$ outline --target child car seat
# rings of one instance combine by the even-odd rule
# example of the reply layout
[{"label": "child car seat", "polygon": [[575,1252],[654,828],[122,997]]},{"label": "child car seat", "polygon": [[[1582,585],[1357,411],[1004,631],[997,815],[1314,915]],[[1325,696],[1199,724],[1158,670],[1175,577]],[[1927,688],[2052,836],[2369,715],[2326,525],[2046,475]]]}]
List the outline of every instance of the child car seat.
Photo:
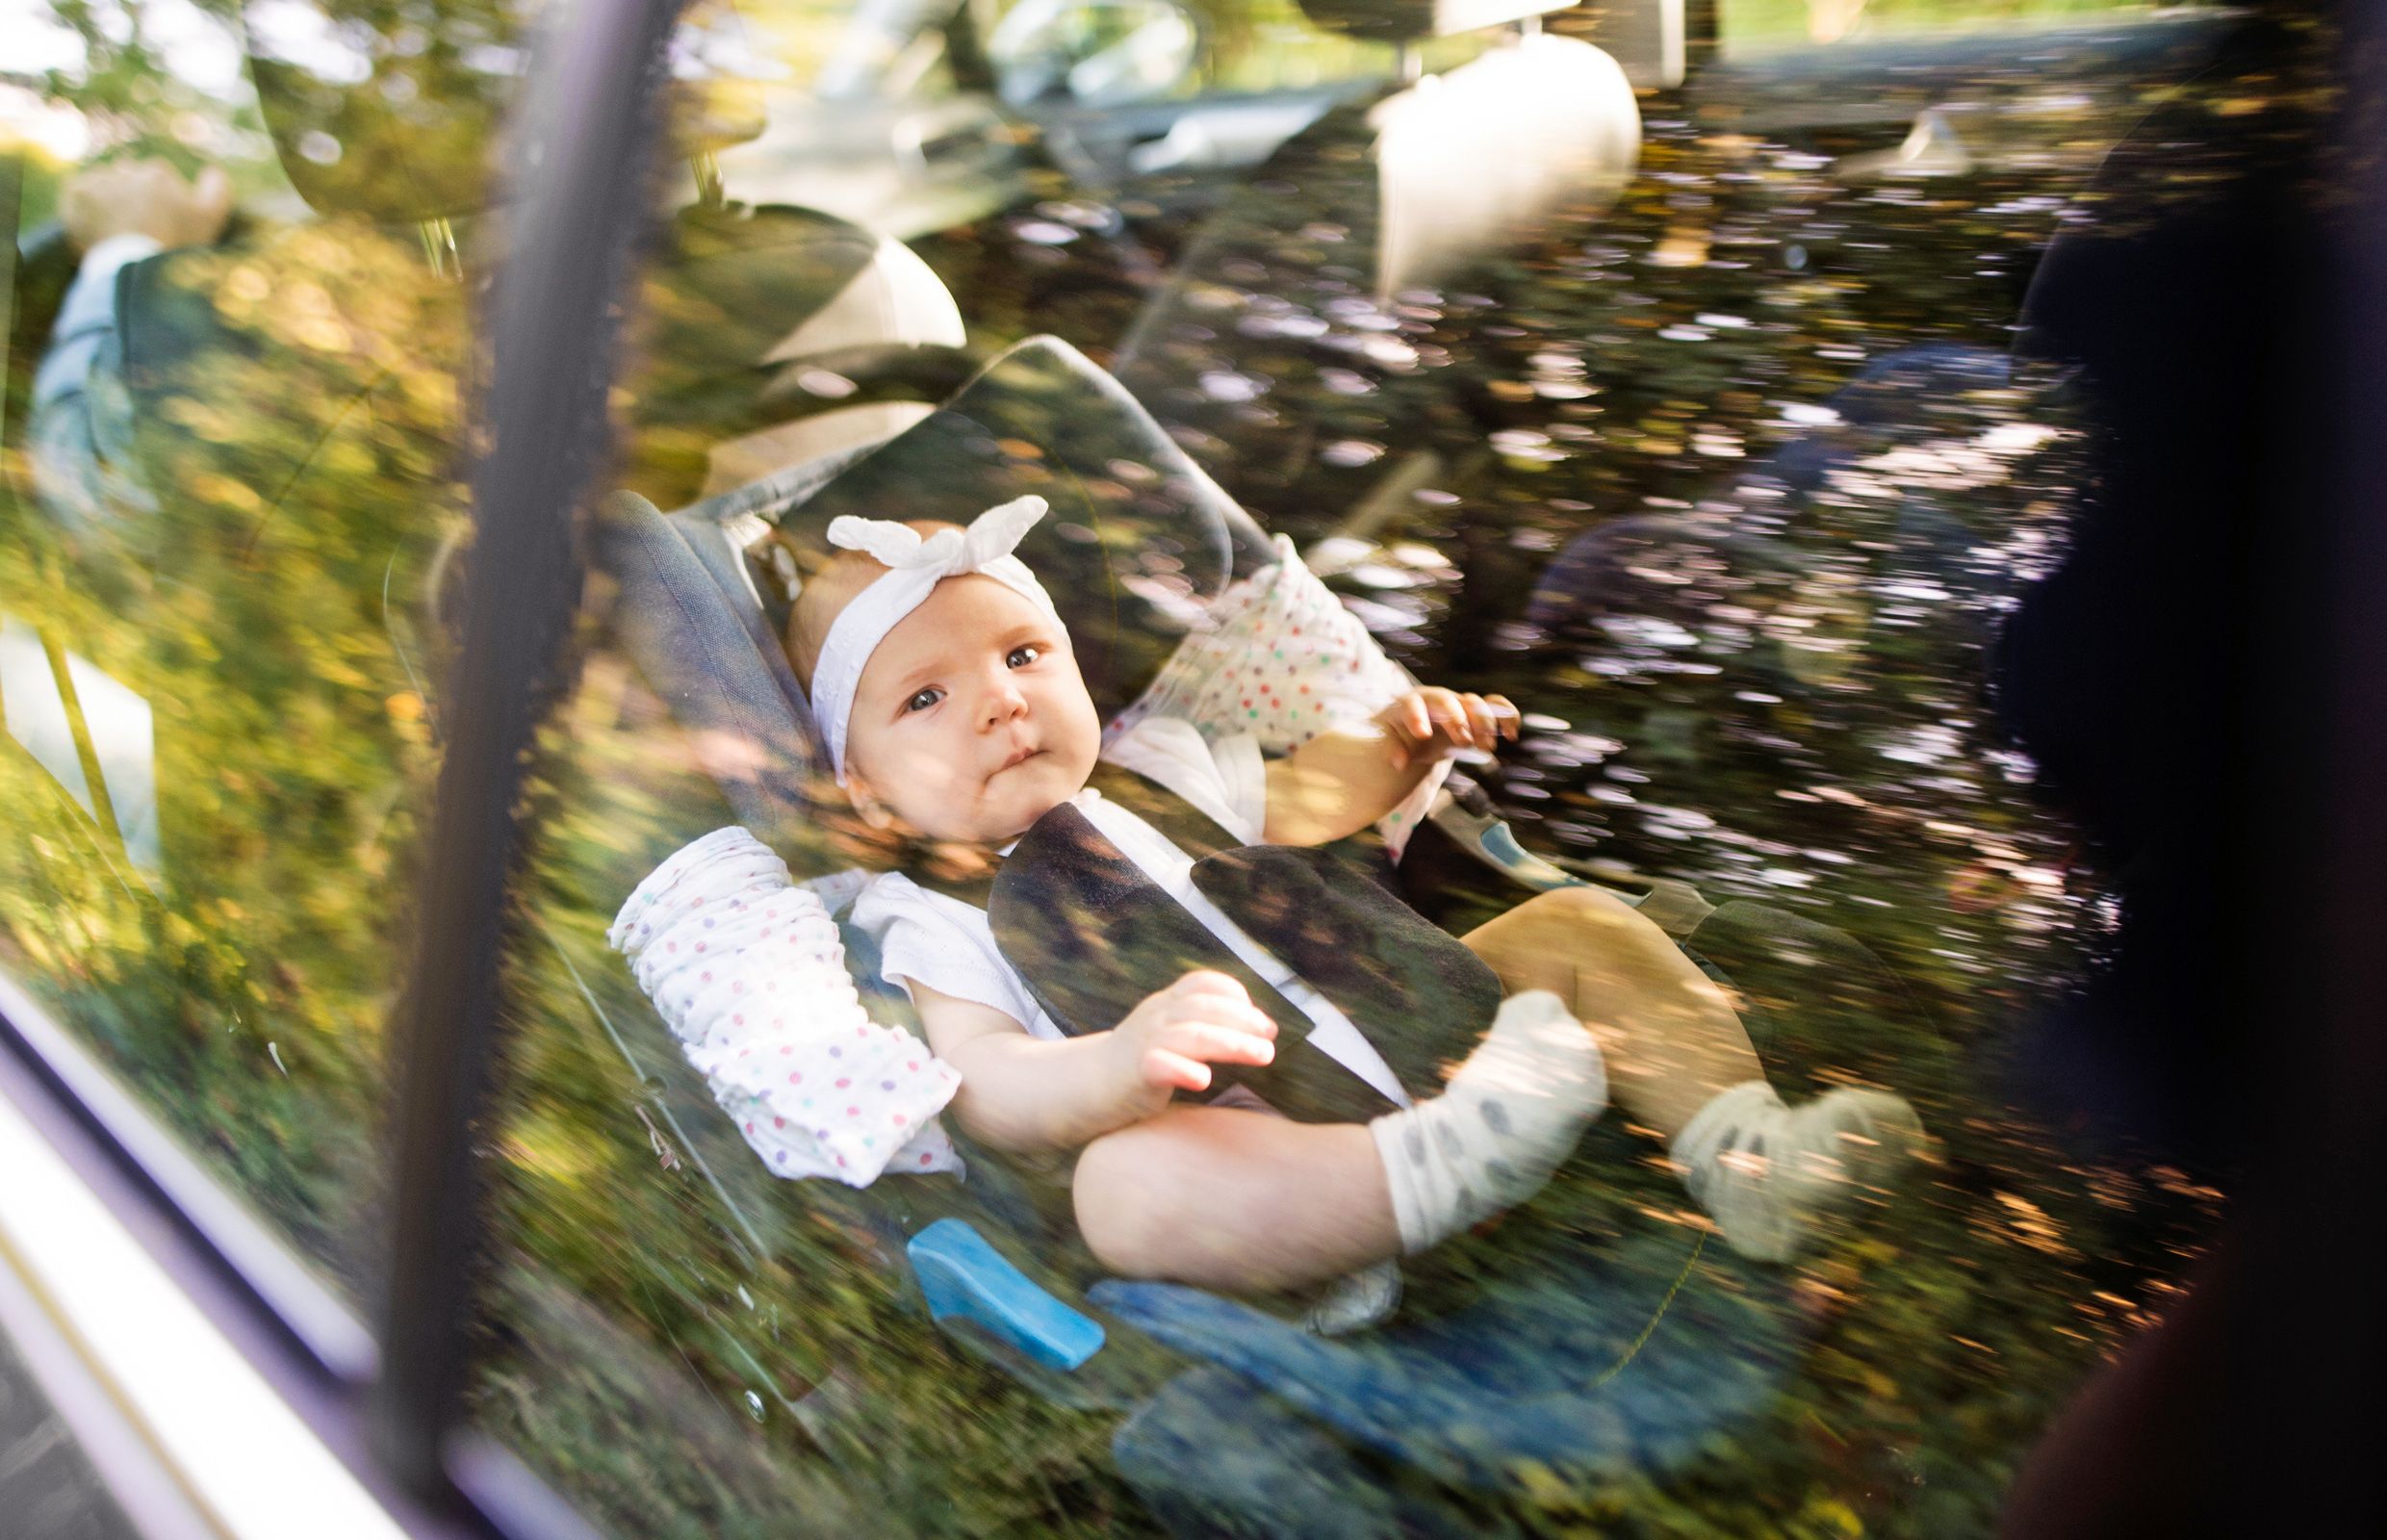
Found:
[{"label": "child car seat", "polygon": [[[1049,1394],[1080,1403],[1141,1406],[1114,1442],[1121,1471],[1171,1523],[1283,1522],[1283,1461],[1307,1449],[1304,1481],[1353,1482],[1340,1501],[1381,1485],[1364,1467],[1389,1459],[1462,1486],[1491,1481],[1521,1459],[1605,1472],[1679,1459],[1714,1427],[1759,1407],[1791,1359],[1797,1330],[1780,1275],[1703,1244],[1691,1229],[1630,1218],[1595,1239],[1521,1219],[1524,1244],[1453,1296],[1454,1308],[1340,1343],[1315,1339],[1260,1309],[1175,1286],[1090,1282],[1097,1271],[996,1158],[973,1151],[969,1179],[886,1179],[858,1194],[814,1183],[805,1196],[857,1214],[912,1266],[944,1321]],[[810,542],[840,512],[962,518],[1030,489],[1055,505],[1024,550],[1079,637],[1090,689],[1108,713],[1129,703],[1171,653],[1194,605],[1268,557],[1258,530],[1111,378],[1061,342],[1037,338],[1003,354],[938,412],[860,459],[800,468],[666,517],[634,494],[616,496],[602,518],[597,563],[614,585],[614,630],[677,716],[741,821],[804,869],[814,843],[802,786],[818,768],[808,712],[780,653],[774,602],[753,579],[744,549],[770,525]],[[1236,1419],[1239,1406],[1303,1432],[1273,1458],[1195,1477],[1174,1452],[1204,1420]],[[1109,1319],[1110,1342],[1074,1374],[1063,1374],[1077,1300]],[[1631,1166],[1624,1134],[1594,1131],[1616,1144],[1584,1157],[1604,1172]],[[1151,1365],[1208,1361],[1150,1397]],[[1057,1296],[1058,1311],[1036,1299],[1026,1275]]]},{"label": "child car seat", "polygon": [[[1194,610],[1265,557],[1269,548],[1246,518],[1159,433],[1114,381],[1064,343],[1038,338],[1003,353],[954,398],[877,453],[834,455],[665,516],[635,493],[619,493],[602,511],[595,564],[615,584],[611,626],[652,688],[665,700],[739,822],[788,859],[800,879],[830,874],[812,821],[804,789],[821,770],[808,706],[777,641],[784,622],[784,600],[749,568],[746,549],[773,526],[819,550],[826,522],[845,512],[968,519],[983,508],[992,487],[1034,485],[1055,509],[1023,545],[1076,637],[1089,690],[1107,714],[1128,704],[1161,668]],[[1001,1162],[973,1157],[968,1197],[909,1202],[951,1183],[886,1181],[850,1204],[915,1264],[923,1259],[908,1237],[927,1236],[930,1260],[948,1283],[966,1281],[992,1291],[973,1302],[1015,1322],[1040,1309],[965,1237],[925,1221],[965,1215],[1001,1234],[1025,1229],[1039,1249],[1058,1239],[1021,1184],[1005,1180]],[[1007,1363],[1049,1362],[1055,1340],[1033,1328],[1009,1332]],[[908,1016],[908,1005],[883,990],[874,1008]],[[849,954],[864,953],[866,939],[848,930]],[[981,1197],[991,1188],[998,1197],[991,1215]]]}]

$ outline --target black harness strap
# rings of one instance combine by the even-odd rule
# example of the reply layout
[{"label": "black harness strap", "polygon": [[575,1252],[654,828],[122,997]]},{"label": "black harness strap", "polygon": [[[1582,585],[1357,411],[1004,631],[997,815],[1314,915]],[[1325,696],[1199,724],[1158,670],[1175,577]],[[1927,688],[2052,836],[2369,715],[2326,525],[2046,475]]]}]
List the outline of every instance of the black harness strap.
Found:
[{"label": "black harness strap", "polygon": [[1211,969],[1238,979],[1278,1029],[1274,1063],[1267,1066],[1214,1065],[1214,1087],[1245,1085],[1291,1117],[1319,1122],[1363,1122],[1395,1109],[1390,1099],[1309,1041],[1310,1019],[1245,964],[1194,915],[1143,873],[1075,807],[1065,804],[1045,814],[1014,850],[996,879],[988,913],[998,945],[1047,1014],[1072,1037],[1110,1029],[1148,996],[1196,969]]}]

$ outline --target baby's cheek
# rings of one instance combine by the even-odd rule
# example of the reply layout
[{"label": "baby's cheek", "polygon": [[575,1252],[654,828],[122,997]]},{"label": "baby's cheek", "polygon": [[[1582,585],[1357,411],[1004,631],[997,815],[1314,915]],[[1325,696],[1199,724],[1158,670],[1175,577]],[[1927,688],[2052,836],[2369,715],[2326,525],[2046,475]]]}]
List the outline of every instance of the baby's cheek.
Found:
[{"label": "baby's cheek", "polygon": [[864,778],[873,795],[886,807],[915,824],[920,808],[935,805],[937,797],[932,779],[938,768],[934,757],[907,752],[903,745],[888,742],[883,737],[865,739],[859,734],[849,742],[847,763]]},{"label": "baby's cheek", "polygon": [[911,764],[897,767],[888,799],[911,822],[925,829],[941,817],[950,817],[958,802],[966,804],[967,799],[951,783],[951,776],[939,772],[938,767]]}]

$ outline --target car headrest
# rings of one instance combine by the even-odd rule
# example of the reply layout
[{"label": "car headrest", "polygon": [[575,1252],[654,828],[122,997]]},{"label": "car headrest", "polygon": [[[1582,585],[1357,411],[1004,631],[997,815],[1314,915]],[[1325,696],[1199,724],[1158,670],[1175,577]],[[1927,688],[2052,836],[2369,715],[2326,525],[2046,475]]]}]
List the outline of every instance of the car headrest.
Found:
[{"label": "car headrest", "polygon": [[451,0],[371,13],[338,0],[243,0],[243,36],[262,116],[294,189],[319,214],[348,213],[386,222],[468,216],[487,206],[499,126],[521,87],[523,52],[527,45],[523,8]]},{"label": "car headrest", "polygon": [[1028,340],[1001,354],[940,409],[849,466],[777,520],[777,533],[802,571],[814,570],[827,557],[826,527],[838,515],[967,523],[983,510],[1031,492],[1046,498],[1053,511],[1029,533],[1017,552],[1051,594],[1072,637],[1090,692],[1106,720],[1133,702],[1159,673],[1198,611],[1234,578],[1273,559],[1259,528],[1178,447],[1123,387],[1069,345],[1045,336]]},{"label": "car headrest", "polygon": [[1370,116],[1379,131],[1375,151],[1380,217],[1378,294],[1434,284],[1476,259],[1524,240],[1561,209],[1605,211],[1637,167],[1642,126],[1633,88],[1615,60],[1590,42],[1540,35],[1499,47],[1378,103]]},{"label": "car headrest", "polygon": [[[645,271],[641,341],[627,367],[628,415],[635,426],[635,483],[670,506],[696,496],[725,427],[749,414],[772,364],[790,356],[789,345],[819,337],[814,349],[849,345],[854,337],[891,343],[912,340],[892,305],[871,305],[888,286],[872,279],[888,262],[883,238],[834,216],[786,207],[744,208],[697,204],[681,210],[659,227]],[[929,272],[923,285],[950,311],[951,301]],[[862,325],[836,325],[859,308]],[[934,334],[938,342],[960,330],[957,315],[952,330]]]}]

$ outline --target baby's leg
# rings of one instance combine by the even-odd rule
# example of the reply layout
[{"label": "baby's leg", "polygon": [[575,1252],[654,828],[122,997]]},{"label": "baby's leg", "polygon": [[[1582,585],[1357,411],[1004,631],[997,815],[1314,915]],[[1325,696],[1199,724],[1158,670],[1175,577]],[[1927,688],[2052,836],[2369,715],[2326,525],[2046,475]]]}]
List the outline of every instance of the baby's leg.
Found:
[{"label": "baby's leg", "polygon": [[1762,1066],[1729,998],[1659,928],[1607,890],[1585,886],[1544,892],[1465,936],[1464,943],[1494,969],[1508,995],[1542,988],[1557,994],[1595,1034],[1605,1057],[1611,1093],[1626,1111],[1671,1142],[1707,1102],[1728,1087],[1763,1078]]},{"label": "baby's leg", "polygon": [[1773,1091],[1730,999],[1656,927],[1604,889],[1585,887],[1547,891],[1464,937],[1511,991],[1548,989],[1567,1001],[1601,1043],[1617,1099],[1664,1138],[1688,1188],[1737,1251],[1763,1260],[1786,1260],[1861,1191],[1886,1185],[1924,1142],[1921,1125],[1905,1100],[1884,1091],[1844,1087],[1792,1109]]},{"label": "baby's leg", "polygon": [[1561,999],[1530,992],[1503,1002],[1493,1024],[1437,1096],[1363,1125],[1302,1124],[1267,1115],[1214,1108],[1177,1108],[1096,1141],[1081,1155],[1074,1183],[1080,1227],[1098,1256],[1119,1271],[1245,1291],[1283,1288],[1337,1277],[1406,1251],[1415,1253],[1533,1194],[1606,1104],[1599,1052]]},{"label": "baby's leg", "polygon": [[1301,1123],[1257,1111],[1177,1105],[1094,1141],[1081,1153],[1072,1180],[1079,1227],[1098,1260],[1122,1275],[1168,1280],[1233,1292],[1261,1292],[1297,1287],[1335,1278],[1399,1254],[1400,1248],[1382,1164],[1366,1126]]}]

